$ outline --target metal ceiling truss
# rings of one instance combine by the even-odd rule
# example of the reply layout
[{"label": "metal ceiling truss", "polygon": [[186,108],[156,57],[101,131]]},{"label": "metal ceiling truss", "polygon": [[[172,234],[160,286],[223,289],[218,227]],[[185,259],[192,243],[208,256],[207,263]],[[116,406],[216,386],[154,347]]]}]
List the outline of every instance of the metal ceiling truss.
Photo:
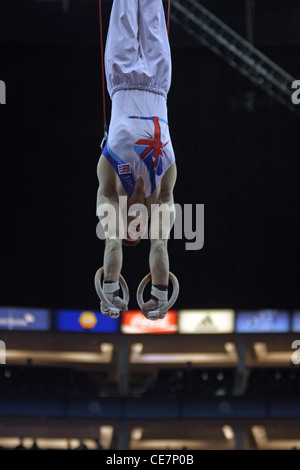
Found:
[{"label": "metal ceiling truss", "polygon": [[251,43],[242,37],[214,15],[196,0],[172,0],[172,10],[171,17],[172,21],[178,25],[202,45],[207,47],[231,66],[277,101],[300,116],[300,109],[291,101],[292,93],[292,84],[296,79],[294,78],[252,45]]}]

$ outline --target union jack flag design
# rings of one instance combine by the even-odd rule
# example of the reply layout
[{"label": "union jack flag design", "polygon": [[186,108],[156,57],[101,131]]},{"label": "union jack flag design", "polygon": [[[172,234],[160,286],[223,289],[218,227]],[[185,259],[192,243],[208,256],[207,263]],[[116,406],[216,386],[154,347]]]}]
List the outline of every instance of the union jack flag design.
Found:
[{"label": "union jack flag design", "polygon": [[131,172],[130,164],[128,163],[124,163],[126,164],[119,164],[118,167],[118,172],[120,175],[123,174],[130,174]]},{"label": "union jack flag design", "polygon": [[156,173],[159,177],[163,171],[162,162],[162,157],[166,156],[164,148],[168,145],[169,141],[162,143],[161,138],[161,133],[160,120],[158,117],[144,118],[140,118],[136,116],[132,116],[129,118],[135,119],[139,119],[152,120],[154,124],[154,136],[145,130],[144,131],[147,135],[143,136],[144,138],[140,139],[135,143],[134,148],[135,151],[140,158],[140,159],[144,160],[147,166],[150,162],[150,158],[152,162]]}]

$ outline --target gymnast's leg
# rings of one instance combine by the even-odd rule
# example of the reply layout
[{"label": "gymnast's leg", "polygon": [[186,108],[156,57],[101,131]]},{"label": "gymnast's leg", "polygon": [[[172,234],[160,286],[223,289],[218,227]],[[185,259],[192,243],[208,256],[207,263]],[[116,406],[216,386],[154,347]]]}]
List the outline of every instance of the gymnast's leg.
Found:
[{"label": "gymnast's leg", "polygon": [[171,53],[164,10],[162,0],[139,0],[139,39],[141,56],[146,75],[151,79],[150,83],[153,87],[161,90],[167,98],[171,83],[172,68],[171,59]]},{"label": "gymnast's leg", "polygon": [[114,0],[110,18],[110,23],[106,42],[105,59],[105,66],[108,92],[111,98],[116,91],[123,89],[141,89],[156,92],[167,97],[171,82],[171,55],[162,0]]},{"label": "gymnast's leg", "polygon": [[111,98],[115,91],[123,88],[130,87],[134,82],[140,69],[140,47],[138,35],[138,0],[114,0],[111,12],[109,26],[106,43],[105,54],[105,66],[108,92]]}]

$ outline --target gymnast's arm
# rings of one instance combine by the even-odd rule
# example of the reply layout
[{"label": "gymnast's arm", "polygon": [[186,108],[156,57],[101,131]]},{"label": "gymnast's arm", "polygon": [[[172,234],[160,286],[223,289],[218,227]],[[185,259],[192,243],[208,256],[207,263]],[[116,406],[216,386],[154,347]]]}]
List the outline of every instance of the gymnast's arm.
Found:
[{"label": "gymnast's arm", "polygon": [[[97,196],[97,212],[101,205],[103,212],[106,207],[115,210],[115,214],[117,215],[119,210],[119,200],[116,188],[116,176],[114,170],[111,165],[104,156],[101,157],[98,164],[97,173],[99,182],[99,186]],[[123,259],[122,241],[118,235],[119,228],[118,225],[119,222],[118,217],[114,217],[111,221],[111,228],[115,223],[115,238],[110,238],[107,236],[106,240],[104,258],[104,281],[118,282],[119,276],[121,272]],[[99,217],[101,223],[105,226],[105,217]]]},{"label": "gymnast's arm", "polygon": [[[149,259],[150,270],[152,278],[152,286],[158,286],[161,288],[167,288],[169,280],[169,266],[168,243],[168,236],[173,226],[175,219],[174,202],[173,191],[177,176],[176,164],[174,163],[168,170],[164,176],[161,183],[160,194],[157,202],[160,206],[165,205],[170,209],[169,215],[166,219],[167,227],[164,228],[163,217],[159,219],[159,238],[152,238],[152,232],[150,229],[150,237],[151,245]],[[152,298],[149,302],[145,303],[142,310],[144,314],[156,308],[157,308],[157,302]],[[151,223],[153,223],[153,217]]]}]

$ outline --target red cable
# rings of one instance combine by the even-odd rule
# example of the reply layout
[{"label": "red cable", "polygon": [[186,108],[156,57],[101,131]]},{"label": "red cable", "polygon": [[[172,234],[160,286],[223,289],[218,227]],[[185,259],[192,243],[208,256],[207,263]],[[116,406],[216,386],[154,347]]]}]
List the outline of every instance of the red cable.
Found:
[{"label": "red cable", "polygon": [[168,27],[167,25],[168,33],[168,37],[170,34],[170,24],[171,8],[171,0],[169,0],[168,9]]},{"label": "red cable", "polygon": [[106,110],[105,91],[105,76],[104,61],[104,57],[103,36],[103,32],[102,11],[102,4],[101,0],[99,0],[99,10],[100,30],[100,35],[101,55],[102,76],[102,90],[103,108],[104,128],[105,132],[107,128],[106,114]]}]

